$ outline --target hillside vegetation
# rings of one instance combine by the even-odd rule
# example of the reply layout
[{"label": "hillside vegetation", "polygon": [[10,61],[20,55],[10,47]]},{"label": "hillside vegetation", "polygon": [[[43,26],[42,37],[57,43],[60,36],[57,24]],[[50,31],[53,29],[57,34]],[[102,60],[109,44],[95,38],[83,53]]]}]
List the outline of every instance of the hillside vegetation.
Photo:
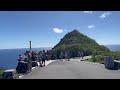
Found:
[{"label": "hillside vegetation", "polygon": [[52,51],[56,53],[57,54],[57,58],[59,58],[60,52],[63,51],[63,52],[67,50],[70,51],[71,55],[71,57],[77,57],[78,55],[78,51],[83,52],[85,56],[88,55],[96,54],[97,55],[102,53],[106,53],[110,51],[107,47],[99,45],[96,41],[81,33],[77,30],[73,30],[73,31],[68,33],[61,39],[59,43],[52,48]]},{"label": "hillside vegetation", "polygon": [[2,74],[4,70],[2,69],[0,69],[0,78],[2,78]]}]

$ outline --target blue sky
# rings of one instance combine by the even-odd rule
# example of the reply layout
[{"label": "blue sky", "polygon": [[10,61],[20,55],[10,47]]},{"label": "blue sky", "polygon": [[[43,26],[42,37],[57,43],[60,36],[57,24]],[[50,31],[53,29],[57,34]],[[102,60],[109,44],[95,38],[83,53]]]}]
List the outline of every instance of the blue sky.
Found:
[{"label": "blue sky", "polygon": [[102,45],[115,44],[120,44],[120,39],[119,41],[120,35],[120,12],[118,11],[0,11],[0,41],[1,41],[0,45],[0,49],[11,48],[25,48],[29,47],[29,40],[33,41],[32,42],[32,47],[52,47],[57,44],[64,35],[69,32],[75,29],[77,29],[82,33],[90,37],[91,38],[97,40],[95,41]]}]

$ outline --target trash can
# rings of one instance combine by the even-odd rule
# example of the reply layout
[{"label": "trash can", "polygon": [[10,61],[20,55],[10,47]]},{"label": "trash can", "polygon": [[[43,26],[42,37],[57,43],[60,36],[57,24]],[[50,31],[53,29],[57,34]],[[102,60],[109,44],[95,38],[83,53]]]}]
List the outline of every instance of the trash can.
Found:
[{"label": "trash can", "polygon": [[105,56],[104,58],[104,62],[105,68],[110,69],[114,69],[114,61],[113,57],[109,56]]},{"label": "trash can", "polygon": [[118,67],[119,62],[118,64],[118,62],[114,62],[114,69],[117,70],[118,70],[119,65]]}]

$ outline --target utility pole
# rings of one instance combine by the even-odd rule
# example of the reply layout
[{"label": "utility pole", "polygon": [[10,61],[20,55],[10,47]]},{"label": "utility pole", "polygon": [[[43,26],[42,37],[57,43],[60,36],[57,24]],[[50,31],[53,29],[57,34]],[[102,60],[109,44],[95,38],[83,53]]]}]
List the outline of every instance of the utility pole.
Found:
[{"label": "utility pole", "polygon": [[30,42],[30,54],[31,52],[31,40]]}]

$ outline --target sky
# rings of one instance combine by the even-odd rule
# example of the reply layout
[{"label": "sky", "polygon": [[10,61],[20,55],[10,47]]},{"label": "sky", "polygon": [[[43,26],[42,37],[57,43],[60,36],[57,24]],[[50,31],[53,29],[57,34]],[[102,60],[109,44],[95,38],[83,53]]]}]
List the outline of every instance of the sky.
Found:
[{"label": "sky", "polygon": [[32,47],[36,48],[39,47],[52,47],[56,45],[60,40],[60,39],[64,37],[64,35],[73,30],[76,29],[80,32],[95,40],[98,43],[101,45],[120,44],[120,39],[119,41],[120,35],[120,11],[0,11],[0,49],[22,48],[26,48],[29,47],[29,41],[32,41]]}]

